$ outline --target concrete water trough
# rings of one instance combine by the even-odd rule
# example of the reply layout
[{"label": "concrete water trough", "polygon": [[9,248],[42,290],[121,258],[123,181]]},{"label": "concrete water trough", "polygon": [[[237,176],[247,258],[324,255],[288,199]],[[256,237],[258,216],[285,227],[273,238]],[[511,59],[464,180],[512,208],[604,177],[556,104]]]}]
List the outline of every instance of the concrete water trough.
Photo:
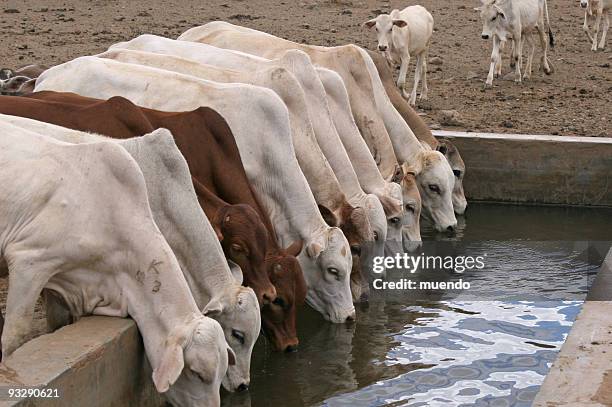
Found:
[{"label": "concrete water trough", "polygon": [[[143,351],[142,341],[133,320],[102,317],[88,317],[55,332],[31,340],[9,357],[0,368],[0,406],[110,406],[163,405],[163,400],[156,392],[151,380],[151,371]],[[467,168],[464,184],[469,201],[500,202],[540,205],[612,207],[612,138],[567,137],[468,133],[437,131],[434,135],[452,140],[461,152]],[[610,251],[577,320],[541,388],[533,405],[540,406],[559,406],[564,405],[599,406],[612,405],[612,283],[612,251]],[[8,399],[8,389],[34,387],[58,389],[59,398],[43,398],[22,400]]]}]

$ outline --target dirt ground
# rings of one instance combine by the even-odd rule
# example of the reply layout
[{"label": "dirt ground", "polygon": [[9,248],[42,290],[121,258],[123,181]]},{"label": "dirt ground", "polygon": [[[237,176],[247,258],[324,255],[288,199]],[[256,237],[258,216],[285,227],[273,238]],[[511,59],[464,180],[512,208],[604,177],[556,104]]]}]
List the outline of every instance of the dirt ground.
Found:
[{"label": "dirt ground", "polygon": [[[430,100],[420,104],[419,109],[425,119],[435,128],[440,128],[440,110],[454,109],[459,112],[462,126],[454,128],[477,131],[597,136],[611,136],[612,69],[612,39],[608,40],[607,50],[593,53],[582,29],[583,11],[576,0],[548,0],[551,21],[557,44],[551,56],[556,71],[550,78],[537,71],[531,80],[523,84],[516,84],[511,80],[495,80],[493,88],[484,89],[492,42],[480,39],[481,26],[479,15],[472,9],[480,3],[476,0],[367,1],[361,0],[303,0],[299,1],[237,0],[182,1],[178,0],[116,1],[4,0],[0,5],[0,44],[3,51],[0,66],[15,67],[31,63],[54,65],[82,55],[99,53],[115,42],[126,40],[143,33],[152,33],[175,38],[187,28],[220,19],[266,31],[295,41],[329,46],[353,43],[373,49],[375,45],[375,34],[361,27],[361,23],[379,13],[419,3],[428,8],[434,16],[435,28],[430,57],[437,56],[443,60],[441,65],[429,65]],[[534,69],[539,67],[539,54],[536,50]],[[506,64],[504,74],[511,70]]]}]

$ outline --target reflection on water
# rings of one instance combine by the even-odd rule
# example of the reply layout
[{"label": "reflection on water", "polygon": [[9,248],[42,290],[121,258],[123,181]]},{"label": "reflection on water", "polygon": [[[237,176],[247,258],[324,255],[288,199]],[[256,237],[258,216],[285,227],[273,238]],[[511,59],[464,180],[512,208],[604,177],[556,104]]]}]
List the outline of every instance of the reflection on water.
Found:
[{"label": "reflection on water", "polygon": [[562,245],[560,241],[611,240],[609,226],[612,222],[612,211],[556,208],[472,205],[457,237],[447,237],[426,229],[423,240],[462,241],[464,251],[487,250],[490,272],[475,276],[479,290],[473,291],[482,302],[460,297],[449,301],[416,301],[409,296],[375,296],[369,304],[357,307],[357,322],[350,325],[337,325],[324,322],[316,312],[306,308],[299,315],[300,350],[292,354],[272,353],[262,337],[254,348],[250,390],[243,394],[224,394],[223,406],[280,406],[285,407],[320,406],[490,406],[529,406],[580,309],[581,301],[538,301],[537,295],[529,301],[502,300],[516,281],[553,292],[568,290],[584,294],[585,284],[567,284],[567,272],[579,270],[588,273],[595,269],[588,258],[582,258],[572,245]]}]

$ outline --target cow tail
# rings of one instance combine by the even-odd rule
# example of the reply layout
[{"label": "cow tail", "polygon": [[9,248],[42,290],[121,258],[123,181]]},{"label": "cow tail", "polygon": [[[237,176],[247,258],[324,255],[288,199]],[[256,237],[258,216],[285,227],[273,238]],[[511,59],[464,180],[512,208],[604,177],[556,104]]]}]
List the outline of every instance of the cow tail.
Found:
[{"label": "cow tail", "polygon": [[548,32],[549,39],[549,43],[551,48],[554,48],[555,43],[554,42],[554,37],[552,29],[550,25],[549,13],[548,12],[547,0],[544,0],[544,6],[546,21]]}]

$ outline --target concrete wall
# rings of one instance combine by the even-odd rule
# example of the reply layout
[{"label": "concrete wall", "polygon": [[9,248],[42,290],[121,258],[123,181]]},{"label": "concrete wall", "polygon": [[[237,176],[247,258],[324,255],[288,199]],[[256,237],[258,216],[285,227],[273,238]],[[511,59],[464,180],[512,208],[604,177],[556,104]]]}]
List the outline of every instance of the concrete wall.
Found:
[{"label": "concrete wall", "polygon": [[[76,323],[60,329],[53,333],[36,338],[21,347],[10,356],[0,368],[0,406],[86,406],[90,407],[135,406],[154,407],[164,405],[151,380],[151,370],[146,359],[141,338],[133,320],[107,317],[86,317]],[[60,389],[60,398],[16,400],[7,398],[7,388],[22,388],[29,387],[54,388]]]},{"label": "concrete wall", "polygon": [[466,195],[469,200],[564,205],[579,205],[612,207],[612,138],[521,135],[453,132],[449,131],[434,131],[434,136],[449,139],[457,146],[466,164],[466,173],[464,183]]},{"label": "concrete wall", "polygon": [[612,406],[612,283],[612,250],[610,250],[595,281],[587,299],[568,336],[560,352],[533,403],[533,407],[547,407],[574,406],[599,407]]}]

